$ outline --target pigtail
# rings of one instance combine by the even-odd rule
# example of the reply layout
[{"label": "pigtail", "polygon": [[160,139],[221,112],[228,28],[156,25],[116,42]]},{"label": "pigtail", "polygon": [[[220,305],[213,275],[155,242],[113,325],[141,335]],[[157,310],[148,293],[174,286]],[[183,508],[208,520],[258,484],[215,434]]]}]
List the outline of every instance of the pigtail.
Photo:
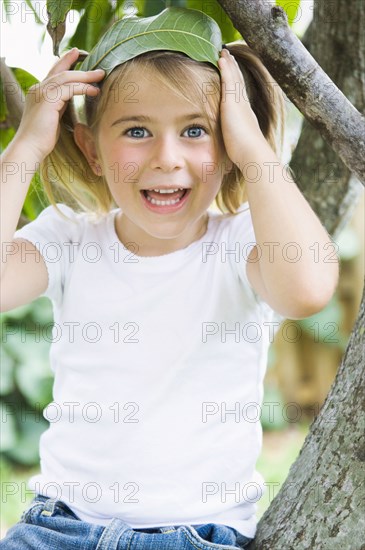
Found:
[{"label": "pigtail", "polygon": [[71,99],[60,121],[60,131],[58,140],[54,149],[42,162],[40,168],[40,174],[46,195],[52,205],[65,217],[56,206],[57,201],[66,204],[76,211],[87,212],[92,215],[100,216],[110,211],[113,205],[113,200],[106,182],[103,176],[96,176],[91,169],[87,160],[74,140],[74,126],[78,120],[73,99]]},{"label": "pigtail", "polygon": [[[271,147],[280,159],[282,153],[284,134],[285,114],[283,94],[280,88],[254,51],[241,41],[224,45],[235,58],[243,74],[247,88],[247,94],[252,108],[257,118],[261,131]],[[247,200],[242,174],[236,165],[232,170],[223,180],[222,186],[216,200],[219,209],[223,212],[223,205],[232,215],[242,203]]]},{"label": "pigtail", "polygon": [[279,158],[282,153],[285,116],[283,94],[280,88],[254,51],[246,45],[242,43],[233,43],[226,47],[235,58],[243,74],[247,87],[247,91],[251,106],[258,120],[261,131]]}]

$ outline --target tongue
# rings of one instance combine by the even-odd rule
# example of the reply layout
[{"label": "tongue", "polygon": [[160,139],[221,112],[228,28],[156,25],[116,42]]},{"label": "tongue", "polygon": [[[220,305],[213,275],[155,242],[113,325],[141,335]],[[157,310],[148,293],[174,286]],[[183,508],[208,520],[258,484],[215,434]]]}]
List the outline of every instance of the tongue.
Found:
[{"label": "tongue", "polygon": [[173,193],[162,193],[156,192],[152,190],[145,190],[146,194],[151,198],[153,198],[156,200],[164,201],[180,199],[184,194],[185,190],[178,191]]}]

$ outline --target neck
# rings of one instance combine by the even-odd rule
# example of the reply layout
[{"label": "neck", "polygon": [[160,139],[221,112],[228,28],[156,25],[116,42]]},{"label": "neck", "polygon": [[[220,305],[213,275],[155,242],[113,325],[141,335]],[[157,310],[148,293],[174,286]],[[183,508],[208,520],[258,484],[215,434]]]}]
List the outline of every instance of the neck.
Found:
[{"label": "neck", "polygon": [[119,239],[123,245],[137,256],[146,257],[150,256],[152,257],[165,255],[179,250],[185,248],[194,242],[202,238],[207,231],[209,216],[207,212],[191,227],[187,228],[183,233],[176,237],[167,239],[155,237],[151,235],[135,224],[123,213],[119,212],[115,218],[115,231]]}]

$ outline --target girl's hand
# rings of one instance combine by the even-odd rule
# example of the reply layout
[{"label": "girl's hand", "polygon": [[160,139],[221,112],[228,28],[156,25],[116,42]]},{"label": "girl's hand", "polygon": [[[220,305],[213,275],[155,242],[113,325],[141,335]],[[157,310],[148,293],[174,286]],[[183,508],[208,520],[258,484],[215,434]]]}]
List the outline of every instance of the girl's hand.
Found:
[{"label": "girl's hand", "polygon": [[26,142],[27,146],[34,154],[39,163],[53,150],[58,140],[60,129],[59,122],[67,106],[67,102],[75,95],[86,95],[95,96],[99,93],[99,89],[89,83],[101,81],[105,74],[104,70],[84,71],[77,71],[69,70],[72,64],[76,62],[79,56],[78,48],[73,48],[62,56],[51,69],[43,81],[32,86],[26,95],[24,111],[18,130],[14,139]]},{"label": "girl's hand", "polygon": [[231,161],[240,168],[244,163],[249,162],[251,156],[250,152],[262,146],[264,141],[267,146],[267,142],[261,131],[256,117],[251,107],[247,94],[245,81],[237,62],[227,49],[223,48],[218,64],[221,72],[222,86],[222,93],[220,109],[222,133],[227,154]]}]

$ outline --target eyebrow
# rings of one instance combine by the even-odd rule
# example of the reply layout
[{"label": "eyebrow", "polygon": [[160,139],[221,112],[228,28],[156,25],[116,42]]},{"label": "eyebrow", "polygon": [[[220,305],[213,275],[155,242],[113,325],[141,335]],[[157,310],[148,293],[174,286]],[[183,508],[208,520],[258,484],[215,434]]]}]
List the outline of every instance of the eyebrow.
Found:
[{"label": "eyebrow", "polygon": [[[151,123],[156,120],[146,115],[134,115],[132,116],[122,117],[113,122],[110,127],[112,127],[120,123],[127,122],[144,122]],[[180,122],[186,120],[205,119],[206,117],[201,113],[191,113],[191,114],[176,118],[177,122]]]}]

